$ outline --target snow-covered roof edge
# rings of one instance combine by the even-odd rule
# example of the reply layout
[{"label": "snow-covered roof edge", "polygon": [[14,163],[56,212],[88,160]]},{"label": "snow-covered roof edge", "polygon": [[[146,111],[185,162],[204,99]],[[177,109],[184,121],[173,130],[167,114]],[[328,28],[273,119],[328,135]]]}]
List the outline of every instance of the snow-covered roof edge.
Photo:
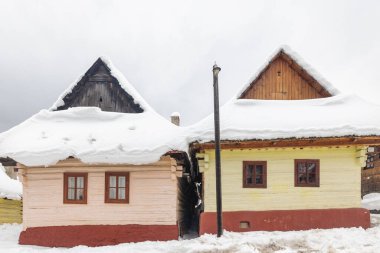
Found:
[{"label": "snow-covered roof edge", "polygon": [[[45,109],[41,110],[23,122],[0,134],[0,157],[8,157],[26,166],[40,166],[47,167],[56,164],[60,161],[72,156],[87,164],[125,164],[140,165],[153,163],[159,161],[162,156],[174,153],[185,153],[190,160],[189,153],[189,146],[184,133],[185,128],[175,125],[155,111],[149,111],[141,113],[124,113],[103,111],[97,107],[73,107],[65,110],[53,111]],[[130,148],[126,148],[127,143],[123,142],[121,138],[123,134],[119,134],[116,141],[103,146],[91,148],[94,145],[87,140],[85,143],[89,143],[90,148],[84,148],[79,151],[66,143],[61,143],[57,149],[54,145],[37,151],[36,147],[31,148],[27,148],[23,145],[24,150],[11,150],[9,146],[4,144],[7,138],[11,136],[21,136],[16,132],[22,130],[24,133],[26,128],[30,134],[30,124],[40,124],[39,121],[63,122],[67,125],[71,121],[76,121],[85,119],[85,118],[101,120],[103,122],[110,122],[124,118],[131,119],[130,121],[113,125],[116,130],[123,128],[125,133],[130,136],[134,134],[145,137],[151,141],[147,145],[138,147],[129,145]],[[55,141],[64,140],[64,138],[55,138],[51,132],[46,135],[47,131],[41,130],[41,138],[35,138],[31,141],[46,141],[49,134]],[[138,125],[138,130],[143,126],[149,129],[156,129],[154,134],[143,129],[143,131],[136,131],[136,122],[137,120],[143,123]],[[165,141],[152,141],[150,135],[163,136]],[[110,135],[104,135],[97,133],[96,139],[101,136],[108,140],[112,139]],[[142,139],[131,138],[126,141],[142,143]],[[94,133],[80,135],[84,137],[94,138]],[[65,131],[58,131],[67,136],[67,126]],[[76,140],[70,136],[70,143]],[[23,144],[26,138],[19,138]],[[69,118],[62,118],[64,116],[69,114]],[[95,127],[88,127],[89,131]],[[49,125],[50,131],[53,127]],[[85,140],[86,138],[75,138]],[[26,141],[29,145],[32,142]],[[99,142],[104,143],[101,139]],[[102,118],[98,118],[99,114]],[[76,128],[74,132],[78,132]],[[143,132],[147,132],[144,136]],[[18,144],[15,140],[14,144]],[[153,128],[149,126],[156,126]]]},{"label": "snow-covered roof edge", "polygon": [[255,73],[243,87],[239,91],[232,99],[236,99],[240,97],[250,86],[259,76],[266,68],[275,57],[282,52],[286,53],[290,57],[299,65],[311,76],[325,89],[333,96],[340,94],[340,91],[337,89],[329,82],[317,71],[304,61],[301,56],[300,56],[287,45],[282,45],[273,53],[271,55],[268,59]]},{"label": "snow-covered roof edge", "polygon": [[[144,111],[155,111],[151,107],[139,93],[134,87],[126,78],[115,66],[110,59],[106,56],[102,56],[98,58],[110,69],[111,75],[116,79],[117,79],[120,85],[129,95],[133,97],[134,103],[140,105]],[[56,102],[48,110],[55,110],[59,107],[64,105],[64,100],[63,102],[64,97],[71,93],[74,88],[78,83],[84,76],[86,74],[83,74],[72,83],[70,85],[58,98]],[[87,73],[87,69],[85,73]],[[94,64],[90,65],[93,66]]]}]

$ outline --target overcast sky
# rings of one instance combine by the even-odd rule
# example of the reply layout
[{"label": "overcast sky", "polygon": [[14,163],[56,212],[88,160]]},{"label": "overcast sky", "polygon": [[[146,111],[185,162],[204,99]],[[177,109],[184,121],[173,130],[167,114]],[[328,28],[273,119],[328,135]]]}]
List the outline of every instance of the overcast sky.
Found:
[{"label": "overcast sky", "polygon": [[107,55],[154,109],[167,118],[174,111],[180,112],[183,125],[192,124],[212,112],[212,66],[215,60],[221,67],[220,78],[221,103],[225,102],[236,93],[279,46],[287,44],[336,87],[344,92],[355,93],[373,102],[377,102],[380,92],[380,1],[226,1],[113,1],[109,0],[73,1],[12,1],[0,0],[0,132],[5,130],[23,121],[40,110],[51,106],[63,90],[79,76],[86,71],[99,56]]}]

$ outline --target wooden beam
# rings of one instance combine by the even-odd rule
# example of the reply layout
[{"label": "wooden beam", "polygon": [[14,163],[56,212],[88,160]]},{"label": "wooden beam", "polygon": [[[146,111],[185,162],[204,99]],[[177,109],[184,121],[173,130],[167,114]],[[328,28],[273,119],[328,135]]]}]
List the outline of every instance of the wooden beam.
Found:
[{"label": "wooden beam", "polygon": [[[380,136],[365,136],[363,137],[338,137],[316,138],[304,138],[300,139],[296,138],[285,139],[263,140],[232,141],[221,141],[221,149],[232,149],[259,148],[282,147],[310,147],[333,146],[362,145],[380,145]],[[191,144],[193,148],[197,148],[202,150],[209,149],[214,149],[214,142],[208,142],[206,143],[193,143]]]},{"label": "wooden beam", "polygon": [[[164,166],[165,167],[170,166],[175,164],[175,166],[177,165],[175,161],[175,159],[173,159],[169,156],[162,156],[160,160],[156,162],[142,165],[124,164],[116,164],[102,163],[94,164],[84,163],[82,162],[78,159],[74,158],[70,158],[60,161],[56,164],[45,167],[48,168],[58,168],[71,167],[69,168],[78,167],[114,167],[112,168],[121,167],[129,167],[133,168],[150,167]],[[44,166],[26,166],[22,164],[18,163],[17,167],[21,169],[26,168],[41,168]]]},{"label": "wooden beam", "polygon": [[313,76],[306,70],[296,62],[288,55],[284,53],[281,56],[283,57],[281,58],[288,62],[290,67],[295,71],[308,83],[317,90],[319,94],[325,97],[329,97],[332,96]]}]

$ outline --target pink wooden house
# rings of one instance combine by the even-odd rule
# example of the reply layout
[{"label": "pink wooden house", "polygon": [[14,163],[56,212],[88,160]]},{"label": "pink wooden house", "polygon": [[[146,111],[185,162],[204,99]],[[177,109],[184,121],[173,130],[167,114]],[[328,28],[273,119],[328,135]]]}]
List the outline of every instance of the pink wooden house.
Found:
[{"label": "pink wooden house", "polygon": [[186,154],[187,146],[182,129],[163,118],[154,111],[115,67],[107,59],[99,58],[86,73],[69,87],[49,110],[43,110],[0,136],[0,152],[3,157],[10,157],[18,162],[19,172],[22,179],[24,195],[23,204],[23,221],[24,229],[20,236],[20,244],[67,247],[78,245],[98,246],[103,245],[150,240],[167,240],[176,239],[186,230],[189,223],[184,217],[186,210],[191,210],[191,201],[184,201],[184,196],[179,189],[187,189],[192,187],[186,177],[189,167],[189,162]]}]

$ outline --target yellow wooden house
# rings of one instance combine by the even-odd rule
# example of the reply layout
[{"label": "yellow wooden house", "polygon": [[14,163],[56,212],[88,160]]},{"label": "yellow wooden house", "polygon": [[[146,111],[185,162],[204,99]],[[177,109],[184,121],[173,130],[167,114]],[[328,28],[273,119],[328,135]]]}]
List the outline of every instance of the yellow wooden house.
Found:
[{"label": "yellow wooden house", "polygon": [[[224,229],[231,231],[272,230],[299,230],[319,228],[348,227],[370,227],[370,218],[368,210],[361,208],[361,170],[366,158],[366,148],[370,145],[380,143],[380,120],[372,117],[380,108],[353,95],[343,94],[337,90],[308,65],[295,53],[285,47],[277,51],[262,69],[244,86],[242,90],[220,109],[221,125],[221,156],[223,221]],[[199,230],[201,234],[216,232],[216,211],[215,156],[213,129],[213,114],[193,126],[191,150],[198,169],[198,179],[202,183],[202,212],[200,216]]]}]

